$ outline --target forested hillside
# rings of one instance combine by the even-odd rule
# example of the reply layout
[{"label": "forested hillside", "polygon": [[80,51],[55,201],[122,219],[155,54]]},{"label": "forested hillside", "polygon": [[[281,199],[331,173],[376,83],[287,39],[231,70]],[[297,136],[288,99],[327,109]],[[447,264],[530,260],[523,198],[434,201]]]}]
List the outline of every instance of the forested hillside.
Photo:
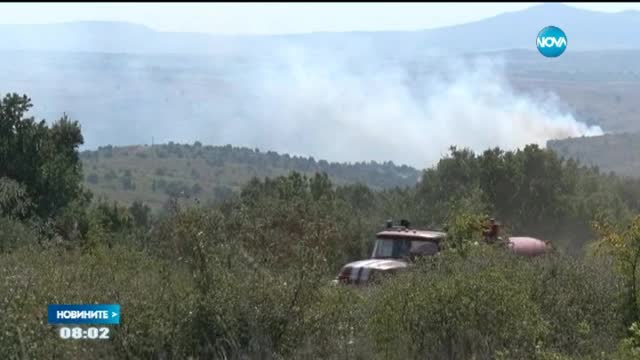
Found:
[{"label": "forested hillside", "polygon": [[[558,157],[554,152],[532,145],[508,153],[497,148],[478,153],[454,147],[414,185],[378,191],[362,184],[335,184],[324,172],[306,176],[298,172],[246,182],[238,195],[214,204],[170,200],[156,215],[141,201],[125,206],[92,196],[81,183],[89,170],[81,164],[78,148],[83,141],[79,123],[65,117],[49,124],[29,118],[30,99],[10,94],[0,101],[0,248],[0,354],[10,359],[71,358],[133,359],[141,358],[250,359],[637,359],[640,352],[640,283],[636,275],[640,269],[640,181],[624,180]],[[373,235],[389,217],[410,219],[416,227],[447,228],[439,255],[417,260],[413,268],[397,276],[379,278],[367,289],[332,285],[331,281],[343,264],[370,255]],[[123,323],[114,327],[110,341],[61,341],[56,328],[47,324],[46,308],[49,303],[120,303]],[[517,257],[500,247],[483,243],[479,229],[486,214],[499,218],[508,234],[532,235],[552,242],[558,251],[535,259]],[[270,156],[236,149],[226,156]],[[171,152],[184,151],[188,148],[174,145]]]},{"label": "forested hillside", "polygon": [[120,147],[104,146],[95,151],[85,151],[80,154],[83,163],[86,185],[96,194],[128,204],[137,200],[142,201],[155,208],[159,207],[171,196],[182,198],[197,198],[204,202],[225,200],[241,189],[252,178],[276,177],[294,171],[309,175],[318,172],[327,173],[333,182],[340,185],[362,183],[376,190],[388,188],[412,186],[416,184],[420,175],[419,171],[406,165],[398,166],[392,162],[378,163],[374,162],[346,164],[276,153],[271,151],[262,152],[258,149],[224,146],[206,146],[196,141],[192,146],[170,143],[165,145]]},{"label": "forested hillside", "polygon": [[600,136],[587,137],[548,141],[547,147],[557,152],[559,156],[576,159],[582,163],[588,165],[597,166],[604,172],[614,172],[622,176],[640,177],[640,133],[622,133],[618,134],[608,134]]}]

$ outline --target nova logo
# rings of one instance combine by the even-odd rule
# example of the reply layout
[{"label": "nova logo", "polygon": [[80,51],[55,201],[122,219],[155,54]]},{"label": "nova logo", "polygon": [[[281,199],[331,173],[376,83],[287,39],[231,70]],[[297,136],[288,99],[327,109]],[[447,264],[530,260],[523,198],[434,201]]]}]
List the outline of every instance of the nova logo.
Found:
[{"label": "nova logo", "polygon": [[547,47],[557,47],[566,46],[566,38],[564,37],[559,38],[551,37],[539,37],[537,40],[537,46],[542,48]]},{"label": "nova logo", "polygon": [[536,43],[539,51],[543,56],[548,57],[557,57],[561,55],[565,50],[567,45],[567,39],[565,34],[560,28],[553,26],[549,26],[542,29],[538,34]]}]

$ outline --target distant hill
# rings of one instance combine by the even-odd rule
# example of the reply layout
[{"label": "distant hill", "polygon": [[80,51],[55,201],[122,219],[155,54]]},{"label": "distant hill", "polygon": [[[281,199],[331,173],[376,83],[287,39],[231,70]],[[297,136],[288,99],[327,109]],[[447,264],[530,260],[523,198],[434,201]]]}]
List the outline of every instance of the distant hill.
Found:
[{"label": "distant hill", "polygon": [[586,50],[623,49],[640,48],[640,39],[635,35],[638,23],[640,23],[640,11],[627,11],[615,13],[606,13],[580,9],[557,3],[548,3],[531,7],[525,10],[505,13],[486,19],[471,23],[435,29],[423,32],[428,36],[430,46],[471,51],[518,49],[535,49],[535,41],[537,33],[545,26],[553,25],[562,28],[566,33],[568,42],[567,53]]},{"label": "distant hill", "polygon": [[172,194],[182,197],[198,198],[204,201],[224,199],[240,189],[253,177],[274,177],[296,171],[309,175],[319,172],[326,172],[336,185],[363,183],[377,190],[399,186],[412,186],[416,184],[422,172],[405,165],[396,165],[392,162],[331,163],[327,161],[276,153],[271,151],[263,152],[257,149],[227,146],[205,146],[197,142],[192,145],[183,145],[171,143],[165,145],[116,147],[106,146],[94,151],[83,151],[81,155],[86,184],[95,194],[126,203],[141,200],[157,208]]},{"label": "distant hill", "polygon": [[637,26],[640,22],[640,12],[630,11],[615,13],[606,13],[584,10],[560,4],[553,3],[534,6],[521,11],[507,13],[467,24],[417,31],[344,32],[257,36],[215,35],[207,34],[159,32],[137,24],[113,22],[95,22],[91,21],[45,25],[0,25],[0,50],[41,50],[155,54],[247,52],[258,54],[284,45],[302,45],[317,48],[343,49],[370,46],[383,52],[396,53],[428,48],[446,51],[476,51],[514,49],[535,49],[535,36],[542,27],[552,24],[563,28],[567,34],[570,51],[589,50],[640,48],[640,38],[636,36]]},{"label": "distant hill", "polygon": [[601,136],[576,138],[548,141],[547,147],[555,151],[561,156],[578,160],[583,164],[598,166],[602,171],[611,172],[625,176],[640,177],[640,133],[624,133],[620,134],[608,134]]}]

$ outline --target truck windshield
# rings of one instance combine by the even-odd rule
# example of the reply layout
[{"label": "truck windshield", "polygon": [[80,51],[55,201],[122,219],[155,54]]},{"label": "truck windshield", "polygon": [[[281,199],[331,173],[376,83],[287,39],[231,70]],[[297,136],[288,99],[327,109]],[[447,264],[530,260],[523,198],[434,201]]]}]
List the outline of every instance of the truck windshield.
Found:
[{"label": "truck windshield", "polygon": [[438,244],[432,241],[405,239],[376,239],[372,256],[372,258],[401,258],[416,255],[414,256],[425,255],[432,255],[438,252],[439,249]]}]

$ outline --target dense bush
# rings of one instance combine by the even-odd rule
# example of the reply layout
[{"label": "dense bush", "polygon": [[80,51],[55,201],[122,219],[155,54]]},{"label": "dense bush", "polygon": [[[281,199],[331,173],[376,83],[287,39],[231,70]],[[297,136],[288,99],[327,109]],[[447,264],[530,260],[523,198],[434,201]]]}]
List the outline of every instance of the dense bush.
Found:
[{"label": "dense bush", "polygon": [[[177,258],[163,259],[148,251],[133,250],[128,246],[96,246],[89,252],[51,248],[23,247],[2,257],[0,292],[4,293],[0,322],[4,336],[0,342],[0,348],[11,353],[32,358],[51,356],[79,356],[90,353],[112,358],[185,357],[208,358],[262,358],[392,359],[423,358],[426,353],[433,359],[503,358],[599,358],[599,353],[612,354],[624,333],[618,315],[616,277],[600,268],[553,256],[533,261],[516,257],[484,245],[474,247],[464,258],[452,251],[419,262],[415,269],[392,278],[382,279],[379,285],[360,289],[330,285],[323,271],[309,266],[275,271],[261,264],[224,233],[205,235],[204,230],[222,230],[224,218],[208,219],[195,211],[179,214],[178,230],[165,241],[190,241],[191,251]],[[46,303],[121,303],[124,322],[114,329],[113,339],[105,343],[61,342],[52,327],[46,325]]]},{"label": "dense bush", "polygon": [[0,217],[0,254],[13,250],[22,246],[36,244],[38,236],[36,232],[27,224],[8,217]]},{"label": "dense bush", "polygon": [[[189,276],[173,264],[152,259],[142,253],[119,247],[108,249],[100,247],[89,253],[57,249],[44,250],[32,247],[26,247],[2,257],[0,291],[3,295],[0,299],[0,347],[3,357],[42,359],[64,357],[80,358],[85,357],[111,358],[115,359],[140,354],[162,354],[164,346],[173,346],[174,339],[180,336],[181,323],[187,316],[189,310]],[[70,342],[60,341],[56,328],[47,325],[46,305],[50,303],[120,303],[126,311],[122,326],[113,328],[112,340],[104,343]],[[184,345],[184,341],[177,341],[176,346]]]}]

